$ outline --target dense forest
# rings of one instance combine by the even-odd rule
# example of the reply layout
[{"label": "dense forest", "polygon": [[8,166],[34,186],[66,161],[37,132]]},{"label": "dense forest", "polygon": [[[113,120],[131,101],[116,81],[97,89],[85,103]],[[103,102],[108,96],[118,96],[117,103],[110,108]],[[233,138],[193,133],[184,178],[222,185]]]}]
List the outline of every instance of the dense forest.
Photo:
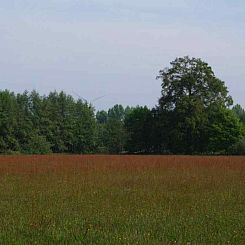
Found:
[{"label": "dense forest", "polygon": [[96,111],[92,105],[81,99],[75,99],[64,92],[52,92],[47,95],[41,95],[35,91],[16,94],[7,90],[0,91],[0,154],[16,154],[20,153],[29,154],[64,153],[100,153],[121,154],[125,153],[136,154],[245,154],[245,110],[239,105],[232,106],[233,102],[223,81],[216,78],[210,66],[200,59],[184,57],[170,63],[170,67],[160,71],[157,77],[161,82],[162,90],[158,105],[151,109],[144,106],[129,107],[125,108],[121,105],[115,105],[107,111]]}]

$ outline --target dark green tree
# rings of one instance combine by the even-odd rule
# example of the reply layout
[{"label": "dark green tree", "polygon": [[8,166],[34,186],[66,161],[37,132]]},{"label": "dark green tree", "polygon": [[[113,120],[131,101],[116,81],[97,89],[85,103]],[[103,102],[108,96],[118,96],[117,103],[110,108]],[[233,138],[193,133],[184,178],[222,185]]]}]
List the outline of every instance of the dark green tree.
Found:
[{"label": "dark green tree", "polygon": [[238,104],[236,105],[232,108],[232,110],[239,119],[241,123],[242,122],[245,126],[245,110],[241,107],[242,106]]},{"label": "dark green tree", "polygon": [[207,128],[208,147],[208,152],[215,153],[229,153],[231,147],[239,141],[240,141],[242,134],[242,125],[232,111],[226,108],[211,108],[209,114],[209,118]]},{"label": "dark green tree", "polygon": [[18,139],[16,137],[16,130],[18,127],[17,117],[18,107],[16,99],[15,94],[6,90],[4,91],[0,91],[0,153],[4,153],[17,152],[21,150]]},{"label": "dark green tree", "polygon": [[109,153],[114,154],[122,153],[124,150],[127,136],[126,131],[124,127],[124,123],[122,121],[114,119],[109,119],[104,128],[103,129],[104,145],[106,149],[107,149]]},{"label": "dark green tree", "polygon": [[119,121],[123,121],[125,116],[125,111],[123,106],[121,105],[116,104],[116,105],[109,109],[108,112],[108,118],[110,119],[114,119]]},{"label": "dark green tree", "polygon": [[[171,152],[176,153],[189,154],[206,152],[211,150],[212,138],[220,139],[222,146],[214,150],[227,150],[227,143],[237,138],[240,127],[235,121],[234,116],[229,113],[227,108],[232,104],[232,99],[228,94],[228,90],[224,82],[217,78],[209,65],[200,59],[186,57],[182,58],[178,58],[171,63],[171,67],[160,71],[158,78],[162,80],[162,96],[159,100],[158,113],[164,115],[162,119],[166,121],[164,130],[168,131],[167,144]],[[224,143],[223,137],[224,132],[216,131],[212,131],[212,125],[218,124],[221,125],[226,124],[225,119],[229,114],[229,119],[235,122],[229,126],[235,127],[230,130],[230,134]],[[216,121],[211,121],[210,112],[214,112],[217,116],[212,118]],[[226,131],[226,127],[219,127]]]},{"label": "dark green tree", "polygon": [[94,114],[94,109],[89,105],[80,100],[76,101],[70,96],[62,92],[53,92],[46,96],[40,96],[35,90],[30,93],[26,92],[16,95],[7,91],[0,91],[0,153],[17,152],[32,154],[42,154],[51,152],[58,153],[62,153],[66,152],[73,153],[80,153],[95,152],[96,148],[96,120]]},{"label": "dark green tree", "polygon": [[91,153],[95,151],[96,143],[96,119],[94,113],[94,109],[92,106],[85,102],[79,99],[76,103],[75,108],[75,122],[74,120],[75,125],[73,135],[74,140],[73,143],[73,152],[76,153]]},{"label": "dark green tree", "polygon": [[122,152],[125,150],[125,146],[127,135],[127,133],[124,126],[125,112],[126,112],[123,106],[121,105],[115,105],[115,106],[109,109],[107,113],[106,111],[101,111],[97,112],[96,117],[98,125],[97,124],[98,136],[97,144],[98,146],[98,151],[101,153],[106,153],[117,154]]},{"label": "dark green tree", "polygon": [[128,135],[128,138],[126,146],[127,151],[131,152],[132,153],[148,153],[153,151],[153,141],[154,139],[152,138],[153,128],[152,126],[153,120],[151,111],[145,106],[146,107],[139,107],[139,106],[135,108],[126,116],[125,123],[125,127],[127,131]]},{"label": "dark green tree", "polygon": [[96,118],[98,123],[100,124],[104,124],[107,123],[108,119],[108,113],[106,111],[102,110],[103,111],[98,111],[96,114]]},{"label": "dark green tree", "polygon": [[30,99],[29,95],[27,91],[26,91],[22,94],[17,94],[16,97],[17,106],[16,115],[17,126],[15,129],[15,137],[18,141],[22,152],[26,150],[26,145],[30,142],[33,135],[37,130],[37,128],[33,126],[32,116],[30,108]]},{"label": "dark green tree", "polygon": [[27,143],[22,146],[22,152],[28,154],[48,154],[52,152],[51,149],[51,144],[47,141],[45,136],[40,135],[33,133],[32,134],[29,139]]}]

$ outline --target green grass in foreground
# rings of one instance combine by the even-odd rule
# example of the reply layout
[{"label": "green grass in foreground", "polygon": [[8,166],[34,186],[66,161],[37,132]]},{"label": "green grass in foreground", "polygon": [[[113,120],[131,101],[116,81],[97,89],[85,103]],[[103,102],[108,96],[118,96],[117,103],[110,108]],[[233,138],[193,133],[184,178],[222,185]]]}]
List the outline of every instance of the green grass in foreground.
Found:
[{"label": "green grass in foreground", "polygon": [[245,244],[245,177],[244,168],[229,168],[212,165],[203,166],[192,164],[185,168],[176,166],[171,167],[167,166],[152,168],[113,168],[70,171],[51,172],[35,174],[0,174],[0,244],[176,244]]}]

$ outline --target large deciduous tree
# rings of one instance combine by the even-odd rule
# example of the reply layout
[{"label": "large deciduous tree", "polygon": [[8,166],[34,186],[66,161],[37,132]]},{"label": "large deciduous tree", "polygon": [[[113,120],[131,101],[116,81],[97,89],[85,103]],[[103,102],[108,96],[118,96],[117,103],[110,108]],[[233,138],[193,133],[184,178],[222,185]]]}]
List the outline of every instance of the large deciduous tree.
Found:
[{"label": "large deciduous tree", "polygon": [[[222,150],[226,151],[229,145],[239,138],[240,130],[240,126],[234,115],[228,112],[228,107],[233,103],[224,82],[216,77],[211,67],[205,62],[200,59],[191,58],[187,57],[179,58],[170,63],[171,67],[160,71],[158,78],[162,80],[162,95],[159,100],[158,113],[164,115],[162,120],[166,121],[162,130],[166,130],[168,133],[167,139],[171,139],[167,143],[170,150],[174,153],[179,153],[190,154],[210,151],[210,147],[215,142],[219,142],[218,146],[214,150],[218,152]],[[233,122],[228,125],[228,121]],[[229,133],[225,132],[229,129]]]}]

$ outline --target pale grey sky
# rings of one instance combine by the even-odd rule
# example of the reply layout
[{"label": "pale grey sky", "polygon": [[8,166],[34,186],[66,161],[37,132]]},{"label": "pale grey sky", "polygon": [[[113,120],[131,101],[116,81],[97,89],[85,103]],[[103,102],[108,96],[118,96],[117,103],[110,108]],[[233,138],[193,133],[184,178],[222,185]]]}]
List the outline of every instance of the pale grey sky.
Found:
[{"label": "pale grey sky", "polygon": [[225,81],[235,102],[245,107],[245,14],[245,2],[241,0],[205,0],[201,1],[193,0],[151,0],[61,0],[0,0],[0,89],[8,89],[18,92],[35,89],[41,93],[47,93],[53,90],[63,90],[74,96],[74,92],[86,98],[90,101],[99,96],[108,95],[94,104],[97,109],[107,108],[119,103],[126,105],[142,105],[155,106],[160,95],[160,81],[155,80],[159,70],[169,65],[169,62],[177,57],[187,55],[202,58],[212,66],[217,76]]}]

